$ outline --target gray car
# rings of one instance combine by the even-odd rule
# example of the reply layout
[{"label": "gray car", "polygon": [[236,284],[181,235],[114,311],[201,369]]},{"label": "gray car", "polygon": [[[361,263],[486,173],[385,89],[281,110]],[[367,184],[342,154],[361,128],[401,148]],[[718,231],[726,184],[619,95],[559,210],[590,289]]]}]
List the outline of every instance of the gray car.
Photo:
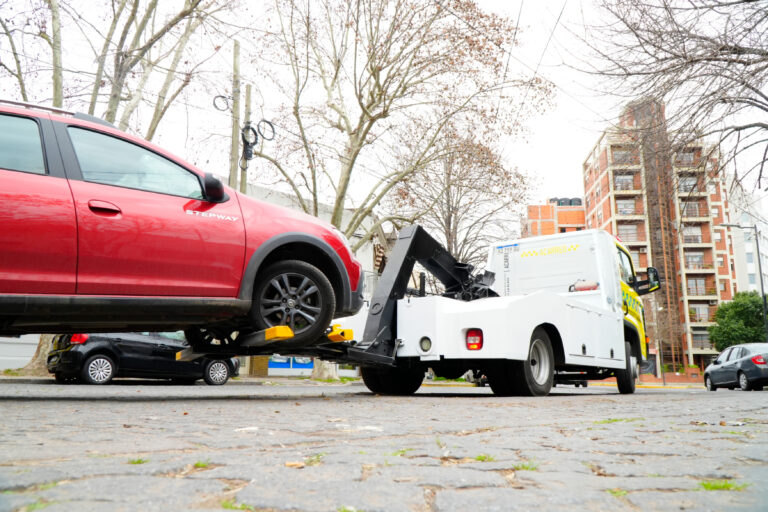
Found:
[{"label": "gray car", "polygon": [[762,390],[764,385],[768,383],[768,343],[750,343],[728,347],[705,369],[704,376],[705,385],[709,391],[715,391],[719,386],[733,389],[737,386],[745,391],[752,390]]}]

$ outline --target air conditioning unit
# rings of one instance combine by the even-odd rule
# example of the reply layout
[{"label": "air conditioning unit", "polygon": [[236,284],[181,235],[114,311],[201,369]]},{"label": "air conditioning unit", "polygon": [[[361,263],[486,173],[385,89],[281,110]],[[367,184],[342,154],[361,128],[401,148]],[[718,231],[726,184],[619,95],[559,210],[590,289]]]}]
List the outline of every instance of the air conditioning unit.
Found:
[{"label": "air conditioning unit", "polygon": [[647,252],[647,248],[645,247],[640,247],[638,250],[639,253],[645,253]]},{"label": "air conditioning unit", "polygon": [[718,301],[716,300],[710,300],[709,303],[710,306],[714,306],[718,304]]}]

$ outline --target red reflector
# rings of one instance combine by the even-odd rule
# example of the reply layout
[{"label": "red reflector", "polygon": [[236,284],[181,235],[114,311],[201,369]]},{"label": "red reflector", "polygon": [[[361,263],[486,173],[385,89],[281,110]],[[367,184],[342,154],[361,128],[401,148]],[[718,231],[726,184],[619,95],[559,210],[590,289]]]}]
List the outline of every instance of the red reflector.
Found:
[{"label": "red reflector", "polygon": [[483,333],[481,329],[468,329],[466,336],[466,346],[468,350],[478,350],[482,349],[483,345]]},{"label": "red reflector", "polygon": [[752,362],[758,365],[765,365],[767,364],[765,358],[761,355],[757,355],[751,358]]},{"label": "red reflector", "polygon": [[70,339],[70,344],[82,344],[86,342],[88,340],[89,336],[88,334],[73,334]]}]

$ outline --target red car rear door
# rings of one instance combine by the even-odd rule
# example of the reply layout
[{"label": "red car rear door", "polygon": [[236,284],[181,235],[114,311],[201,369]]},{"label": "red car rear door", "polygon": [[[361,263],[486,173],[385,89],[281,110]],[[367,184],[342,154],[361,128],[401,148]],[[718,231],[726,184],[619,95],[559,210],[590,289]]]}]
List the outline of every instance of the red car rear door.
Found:
[{"label": "red car rear door", "polygon": [[58,132],[67,131],[81,179],[70,179],[78,221],[78,294],[103,295],[229,297],[237,297],[243,265],[245,237],[242,215],[235,196],[220,204],[204,201],[200,177],[171,159],[137,143],[94,130],[71,126]]},{"label": "red car rear door", "polygon": [[24,109],[9,109],[0,114],[0,227],[0,294],[45,294],[66,295],[75,293],[77,237],[73,198],[63,168],[50,119],[44,114],[29,115]]}]

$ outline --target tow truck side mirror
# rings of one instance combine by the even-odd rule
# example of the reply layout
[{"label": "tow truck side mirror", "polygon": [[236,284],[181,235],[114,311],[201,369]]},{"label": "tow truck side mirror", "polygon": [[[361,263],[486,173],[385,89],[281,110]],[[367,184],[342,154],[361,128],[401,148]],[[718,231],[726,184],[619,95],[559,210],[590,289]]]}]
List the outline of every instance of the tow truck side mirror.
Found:
[{"label": "tow truck side mirror", "polygon": [[635,282],[635,289],[638,295],[644,295],[655,291],[660,288],[660,280],[658,272],[656,268],[652,267],[648,267],[647,270],[648,279]]}]

